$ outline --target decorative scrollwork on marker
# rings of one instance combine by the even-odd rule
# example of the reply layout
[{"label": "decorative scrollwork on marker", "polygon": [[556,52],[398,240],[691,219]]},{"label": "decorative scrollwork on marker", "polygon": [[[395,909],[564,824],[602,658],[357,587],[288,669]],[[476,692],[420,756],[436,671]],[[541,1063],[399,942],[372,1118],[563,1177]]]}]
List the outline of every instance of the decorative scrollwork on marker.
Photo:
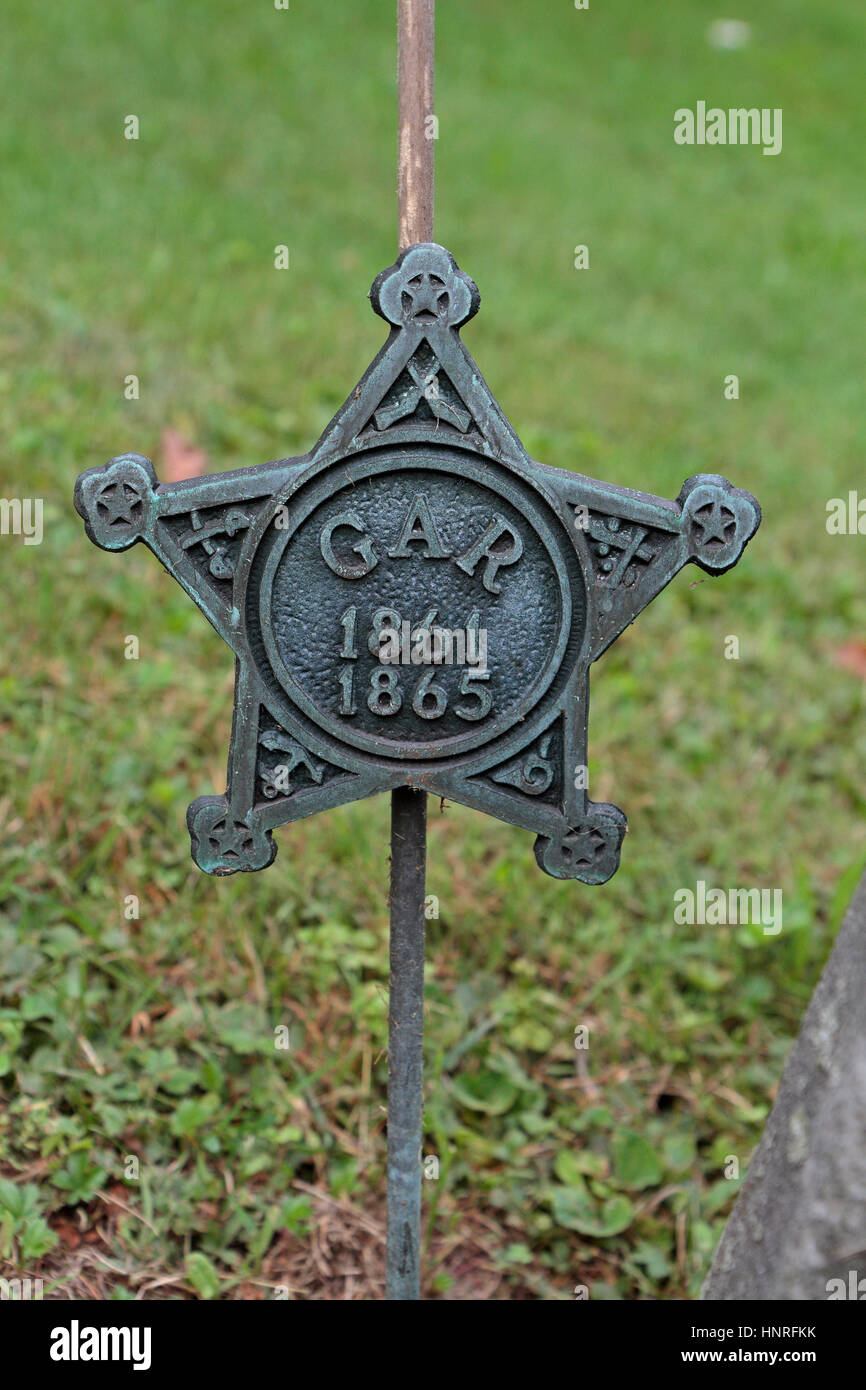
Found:
[{"label": "decorative scrollwork on marker", "polygon": [[498,783],[512,786],[530,796],[540,796],[551,787],[554,776],[554,767],[548,756],[553,736],[549,734],[542,738],[534,749],[526,750],[517,758],[490,773],[491,780]]},{"label": "decorative scrollwork on marker", "polygon": [[200,544],[208,556],[208,569],[214,578],[223,580],[233,578],[235,571],[235,561],[229,550],[229,542],[250,525],[250,518],[244,511],[233,507],[217,520],[205,522],[197,509],[193,509],[190,515],[192,530],[180,540],[181,546],[185,551]]},{"label": "decorative scrollwork on marker", "polygon": [[465,435],[472,423],[472,417],[442,369],[438,357],[430,352],[428,344],[424,343],[419,351],[407,364],[406,369],[373,416],[375,427],[380,432],[389,429],[398,421],[415,414],[423,400],[430,415],[437,420],[451,425]]},{"label": "decorative scrollwork on marker", "polygon": [[292,775],[299,768],[303,768],[315,785],[322,785],[324,773],[323,767],[306,749],[288,735],[276,730],[268,730],[259,737],[259,745],[267,751],[284,754],[276,764],[270,763],[260,768],[259,777],[263,795],[268,799],[274,799],[280,796],[291,796],[296,789],[292,783]]},{"label": "decorative scrollwork on marker", "polygon": [[647,528],[638,526],[624,526],[617,516],[591,516],[589,523],[589,533],[600,561],[599,567],[604,577],[606,589],[612,590],[621,584],[628,589],[637,581],[639,565],[649,565],[655,557],[656,551],[647,541],[649,533]]}]

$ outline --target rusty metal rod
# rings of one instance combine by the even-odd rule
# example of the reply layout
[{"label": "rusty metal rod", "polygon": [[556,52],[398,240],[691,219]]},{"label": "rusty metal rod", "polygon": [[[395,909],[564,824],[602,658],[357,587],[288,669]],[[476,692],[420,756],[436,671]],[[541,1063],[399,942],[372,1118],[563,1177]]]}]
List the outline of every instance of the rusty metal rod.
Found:
[{"label": "rusty metal rod", "polygon": [[399,251],[415,243],[432,241],[434,232],[434,168],[435,146],[431,119],[434,111],[435,0],[398,0],[398,161]]},{"label": "rusty metal rod", "polygon": [[[415,1302],[420,1296],[421,1149],[423,1132],[423,1027],[426,853],[426,792],[402,786],[391,793],[390,965],[388,1075],[386,1299]],[[415,243],[433,241],[434,177],[434,141],[428,118],[432,116],[434,91],[435,0],[398,0],[398,54],[399,134],[398,147],[399,251]]]}]

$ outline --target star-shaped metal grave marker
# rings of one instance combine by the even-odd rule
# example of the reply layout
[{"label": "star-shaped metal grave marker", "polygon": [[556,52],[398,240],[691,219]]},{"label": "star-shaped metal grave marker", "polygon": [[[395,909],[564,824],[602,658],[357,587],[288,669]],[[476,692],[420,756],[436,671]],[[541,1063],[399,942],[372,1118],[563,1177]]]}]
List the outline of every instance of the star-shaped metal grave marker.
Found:
[{"label": "star-shaped metal grave marker", "polygon": [[213,875],[265,868],[274,859],[273,829],[319,811],[405,784],[427,790],[537,832],[536,858],[547,874],[601,884],[616,871],[626,820],[617,806],[589,801],[586,783],[589,666],[687,562],[716,575],[734,566],[761,519],[756,500],[715,474],[689,477],[675,503],[530,460],[458,336],[480,305],[476,286],[441,245],[414,244],[372,285],[372,306],[392,327],[384,347],[309,455],[170,485],[159,484],[149,459],[130,453],[80,475],[74,498],[92,542],[113,551],[143,540],[197,603],[237,656],[235,710],[226,795],[198,798],[187,811],[193,858]]}]

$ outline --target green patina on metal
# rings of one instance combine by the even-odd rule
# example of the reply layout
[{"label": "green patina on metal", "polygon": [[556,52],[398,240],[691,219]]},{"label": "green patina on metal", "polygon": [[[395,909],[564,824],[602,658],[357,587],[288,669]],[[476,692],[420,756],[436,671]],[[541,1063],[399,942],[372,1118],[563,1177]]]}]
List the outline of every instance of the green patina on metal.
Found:
[{"label": "green patina on metal", "polygon": [[273,828],[346,802],[401,786],[424,789],[536,832],[535,856],[546,873],[597,885],[615,873],[627,821],[618,807],[589,800],[586,782],[589,666],[687,562],[715,575],[733,567],[761,520],[756,499],[715,474],[689,477],[675,503],[530,460],[460,339],[459,328],[479,310],[479,290],[442,246],[413,245],[372,284],[372,306],[392,327],[387,342],[311,453],[302,457],[169,485],[159,484],[150,460],[130,453],[80,475],[74,497],[91,541],[108,550],[122,550],[142,539],[190,595],[236,654],[235,710],[226,795],[198,798],[187,811],[194,860],[208,874],[262,869],[274,859]]}]

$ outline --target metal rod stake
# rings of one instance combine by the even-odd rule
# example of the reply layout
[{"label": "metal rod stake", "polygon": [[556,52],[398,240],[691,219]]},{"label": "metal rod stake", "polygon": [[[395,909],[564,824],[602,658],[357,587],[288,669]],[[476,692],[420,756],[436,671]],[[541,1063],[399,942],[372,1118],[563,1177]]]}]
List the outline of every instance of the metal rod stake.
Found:
[{"label": "metal rod stake", "polygon": [[[392,791],[391,815],[390,962],[388,1097],[386,1299],[418,1301],[420,1294],[421,1155],[423,1099],[423,1018],[426,850],[426,792],[403,786]],[[398,157],[399,251],[414,243],[433,241],[434,191],[434,140],[427,118],[433,115],[434,88],[435,0],[397,0],[399,123]]]},{"label": "metal rod stake", "polygon": [[426,793],[404,787],[392,791],[390,925],[390,974],[387,1139],[387,1207],[386,1296],[388,1300],[419,1300],[419,1270],[423,1088],[423,1030],[426,846]]},{"label": "metal rod stake", "polygon": [[[386,1298],[390,1300],[419,1300],[419,1274],[423,1089],[423,1017],[426,851],[426,792],[403,786],[392,791],[391,820],[389,1056],[388,1073]],[[434,143],[426,119],[433,114],[434,84],[435,0],[398,0],[398,155],[399,251],[418,242],[433,241]]]}]

